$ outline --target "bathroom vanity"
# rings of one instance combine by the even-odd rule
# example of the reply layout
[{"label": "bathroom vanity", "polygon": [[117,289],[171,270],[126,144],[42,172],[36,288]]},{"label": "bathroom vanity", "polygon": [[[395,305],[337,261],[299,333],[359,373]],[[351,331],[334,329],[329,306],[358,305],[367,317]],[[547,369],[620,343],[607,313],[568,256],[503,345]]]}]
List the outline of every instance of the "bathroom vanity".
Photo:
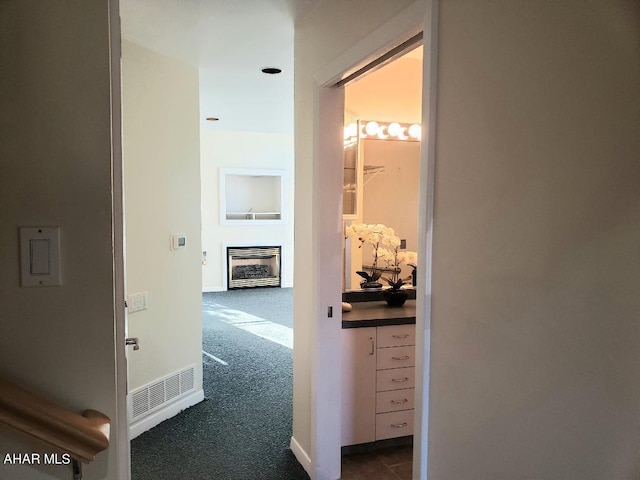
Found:
[{"label": "bathroom vanity", "polygon": [[384,301],[376,300],[375,294],[370,295],[371,301],[354,301],[355,297],[345,294],[345,301],[352,303],[352,311],[342,313],[342,349],[343,353],[342,400],[342,443],[343,447],[385,441],[394,438],[406,437],[410,439],[413,431],[415,345],[415,299],[408,300],[403,307],[391,308]]}]

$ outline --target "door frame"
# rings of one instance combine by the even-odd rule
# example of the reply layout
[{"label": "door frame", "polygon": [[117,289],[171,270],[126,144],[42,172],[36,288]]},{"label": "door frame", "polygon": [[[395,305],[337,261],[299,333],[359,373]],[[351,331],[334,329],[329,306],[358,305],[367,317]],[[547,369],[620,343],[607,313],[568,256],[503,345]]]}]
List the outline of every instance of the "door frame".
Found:
[{"label": "door frame", "polygon": [[[418,0],[343,53],[315,75],[315,97],[319,102],[319,110],[314,131],[317,136],[315,144],[323,146],[326,151],[342,151],[339,141],[343,136],[334,134],[342,128],[342,117],[332,116],[333,123],[321,122],[322,112],[344,112],[344,94],[334,92],[342,80],[370,64],[422,31],[424,55],[423,61],[422,124],[423,137],[421,141],[420,171],[427,173],[420,178],[418,237],[419,264],[418,269],[418,285],[423,287],[417,292],[416,327],[416,400],[414,437],[413,479],[427,479],[428,465],[428,434],[431,306],[431,287],[435,146],[435,137],[438,17],[439,0]],[[340,371],[324,371],[321,378],[317,369],[312,367],[312,447],[315,479],[336,478],[335,472],[340,472],[340,438],[340,418],[335,413],[335,390],[329,390],[340,384]],[[340,325],[326,321],[322,311],[315,319],[314,337],[311,347],[315,365],[322,364],[323,359],[335,358],[335,345],[326,343],[326,339],[339,337]],[[318,175],[319,171],[316,165],[313,194],[316,199],[326,196],[328,192],[341,196],[342,179],[329,175]],[[319,225],[331,225],[335,220],[336,209],[317,209]],[[335,276],[341,273],[324,270],[317,275],[318,287],[336,282]],[[317,245],[332,245],[336,232],[318,229]],[[319,305],[329,305],[336,302],[328,291],[319,289],[317,300]],[[324,169],[335,168],[342,160],[341,156],[330,161],[325,155],[322,162]]]},{"label": "door frame", "polygon": [[115,450],[117,469],[116,478],[124,480],[130,479],[130,449],[127,398],[127,370],[125,345],[126,329],[124,240],[124,190],[122,136],[122,114],[121,57],[121,33],[119,0],[108,0],[110,65],[111,105],[111,157],[112,179],[112,217],[114,324],[115,361],[116,365],[115,379],[116,383],[116,418],[111,424],[116,433],[112,437],[115,441]]}]

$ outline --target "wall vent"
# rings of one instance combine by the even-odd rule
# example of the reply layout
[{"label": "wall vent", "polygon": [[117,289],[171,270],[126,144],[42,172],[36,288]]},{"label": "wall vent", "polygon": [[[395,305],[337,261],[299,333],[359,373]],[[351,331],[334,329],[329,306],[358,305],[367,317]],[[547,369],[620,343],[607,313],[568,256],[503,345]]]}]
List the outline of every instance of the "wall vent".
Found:
[{"label": "wall vent", "polygon": [[195,381],[195,365],[185,369],[171,374],[161,379],[133,391],[129,395],[129,412],[130,422],[136,421],[150,414],[155,411],[194,390]]}]

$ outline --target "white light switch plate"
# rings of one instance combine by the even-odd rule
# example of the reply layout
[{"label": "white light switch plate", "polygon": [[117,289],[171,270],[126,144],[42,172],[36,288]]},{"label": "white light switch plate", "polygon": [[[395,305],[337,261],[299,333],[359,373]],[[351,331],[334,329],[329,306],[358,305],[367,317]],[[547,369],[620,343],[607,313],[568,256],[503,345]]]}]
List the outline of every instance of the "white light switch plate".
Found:
[{"label": "white light switch plate", "polygon": [[20,234],[21,286],[26,287],[34,287],[57,286],[61,285],[60,250],[60,227],[20,227]]}]

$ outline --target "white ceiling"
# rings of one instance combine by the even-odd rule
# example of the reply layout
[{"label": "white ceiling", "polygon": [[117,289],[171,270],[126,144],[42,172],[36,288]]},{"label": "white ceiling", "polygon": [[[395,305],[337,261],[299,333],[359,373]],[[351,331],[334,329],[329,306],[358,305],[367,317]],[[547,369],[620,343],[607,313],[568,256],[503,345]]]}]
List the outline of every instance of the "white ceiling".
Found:
[{"label": "white ceiling", "polygon": [[[200,73],[201,118],[218,116],[219,122],[205,122],[207,128],[218,130],[233,130],[293,134],[293,58],[294,22],[308,14],[320,0],[121,0],[122,35],[126,39],[162,54],[178,59],[199,69]],[[276,67],[282,69],[282,74],[268,75],[261,72],[263,67]]]},{"label": "white ceiling", "polygon": [[[214,130],[247,131],[293,135],[294,85],[293,74],[294,24],[304,18],[323,0],[121,0],[122,35],[126,39],[154,51],[177,59],[200,70],[200,115],[203,128]],[[381,120],[391,116],[396,121],[419,122],[419,94],[414,86],[421,86],[419,72],[399,68],[404,64],[412,64],[421,58],[422,48],[417,48],[398,62],[394,62],[356,82],[353,89],[359,95],[347,95],[347,100],[354,99],[350,109],[367,118]],[[261,72],[263,67],[279,67],[283,73],[276,75],[268,75]],[[218,117],[219,122],[206,122],[205,117]]]}]

